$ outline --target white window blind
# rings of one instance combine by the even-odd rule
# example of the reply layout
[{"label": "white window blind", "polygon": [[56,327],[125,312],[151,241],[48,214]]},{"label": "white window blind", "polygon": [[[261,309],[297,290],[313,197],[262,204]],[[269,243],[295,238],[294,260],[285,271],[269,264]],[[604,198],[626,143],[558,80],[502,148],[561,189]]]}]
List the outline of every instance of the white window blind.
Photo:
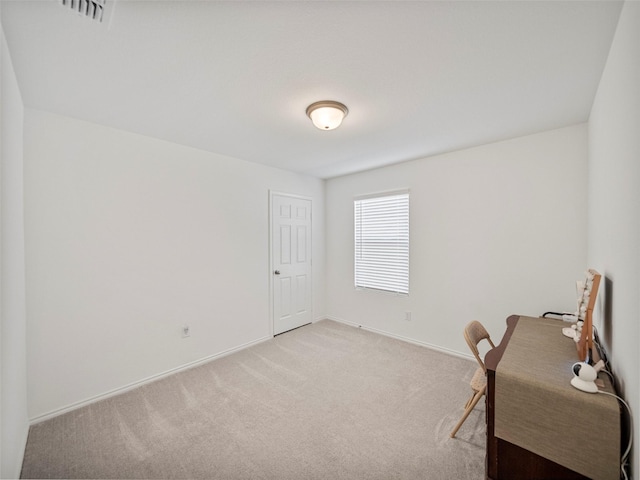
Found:
[{"label": "white window blind", "polygon": [[371,197],[361,198],[354,200],[355,240],[355,287],[360,288],[369,288],[405,294],[409,293],[409,191],[405,191]]}]

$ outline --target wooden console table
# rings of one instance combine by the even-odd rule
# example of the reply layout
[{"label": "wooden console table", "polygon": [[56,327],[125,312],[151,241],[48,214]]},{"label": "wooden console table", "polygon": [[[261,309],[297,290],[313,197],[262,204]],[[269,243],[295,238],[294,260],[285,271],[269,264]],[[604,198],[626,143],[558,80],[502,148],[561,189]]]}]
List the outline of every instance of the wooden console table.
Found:
[{"label": "wooden console table", "polygon": [[[484,356],[487,372],[487,435],[486,478],[490,480],[545,480],[549,479],[586,480],[618,480],[620,469],[620,408],[617,400],[609,395],[585,393],[574,389],[569,382],[573,375],[570,367],[578,360],[574,343],[560,333],[564,322],[545,318],[512,316],[507,319],[507,329],[499,345]],[[607,376],[601,374],[605,391],[614,392]],[[510,391],[502,387],[510,377],[515,378],[509,395],[500,392]],[[505,420],[504,410],[509,410],[511,416]],[[500,415],[499,426],[496,430],[496,417]],[[513,367],[509,372],[506,363]],[[554,423],[554,416],[560,420]]]}]

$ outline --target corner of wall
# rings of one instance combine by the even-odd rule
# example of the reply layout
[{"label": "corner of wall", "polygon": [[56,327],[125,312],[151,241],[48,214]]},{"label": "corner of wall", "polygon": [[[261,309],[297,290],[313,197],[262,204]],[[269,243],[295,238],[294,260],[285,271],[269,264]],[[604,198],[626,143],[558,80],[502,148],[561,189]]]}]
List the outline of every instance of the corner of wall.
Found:
[{"label": "corner of wall", "polygon": [[1,278],[0,323],[0,363],[1,367],[0,386],[0,474],[1,478],[19,478],[27,440],[29,425],[27,408],[26,377],[26,314],[24,262],[23,168],[22,141],[24,107],[2,27],[0,26],[1,71],[0,82],[1,121],[0,126],[1,147],[0,203],[2,207],[0,234],[0,255],[2,262]]}]

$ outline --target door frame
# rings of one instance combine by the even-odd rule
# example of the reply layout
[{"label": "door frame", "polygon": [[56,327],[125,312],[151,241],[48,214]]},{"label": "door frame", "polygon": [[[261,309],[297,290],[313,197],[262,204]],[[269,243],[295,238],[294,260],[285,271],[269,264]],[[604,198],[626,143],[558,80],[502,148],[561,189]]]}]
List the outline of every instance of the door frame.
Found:
[{"label": "door frame", "polygon": [[268,232],[268,244],[269,268],[268,272],[269,278],[269,317],[270,321],[269,332],[270,337],[274,337],[275,326],[273,293],[274,291],[274,279],[273,240],[273,196],[280,196],[304,200],[308,200],[311,206],[310,219],[311,223],[310,228],[311,230],[310,237],[310,300],[311,321],[313,324],[314,319],[313,310],[313,222],[313,198],[307,196],[283,192],[269,189],[268,193],[269,197],[268,202],[268,221],[269,225]]}]

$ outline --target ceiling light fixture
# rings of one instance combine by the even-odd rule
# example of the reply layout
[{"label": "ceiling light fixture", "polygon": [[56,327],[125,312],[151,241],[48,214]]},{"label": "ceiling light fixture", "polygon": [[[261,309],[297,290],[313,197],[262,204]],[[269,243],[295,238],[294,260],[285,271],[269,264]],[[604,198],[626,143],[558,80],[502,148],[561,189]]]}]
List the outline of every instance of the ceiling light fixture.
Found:
[{"label": "ceiling light fixture", "polygon": [[326,100],[327,101],[319,101],[307,106],[306,113],[316,127],[322,130],[333,130],[339,126],[348,113],[347,107],[343,104],[339,102]]}]

